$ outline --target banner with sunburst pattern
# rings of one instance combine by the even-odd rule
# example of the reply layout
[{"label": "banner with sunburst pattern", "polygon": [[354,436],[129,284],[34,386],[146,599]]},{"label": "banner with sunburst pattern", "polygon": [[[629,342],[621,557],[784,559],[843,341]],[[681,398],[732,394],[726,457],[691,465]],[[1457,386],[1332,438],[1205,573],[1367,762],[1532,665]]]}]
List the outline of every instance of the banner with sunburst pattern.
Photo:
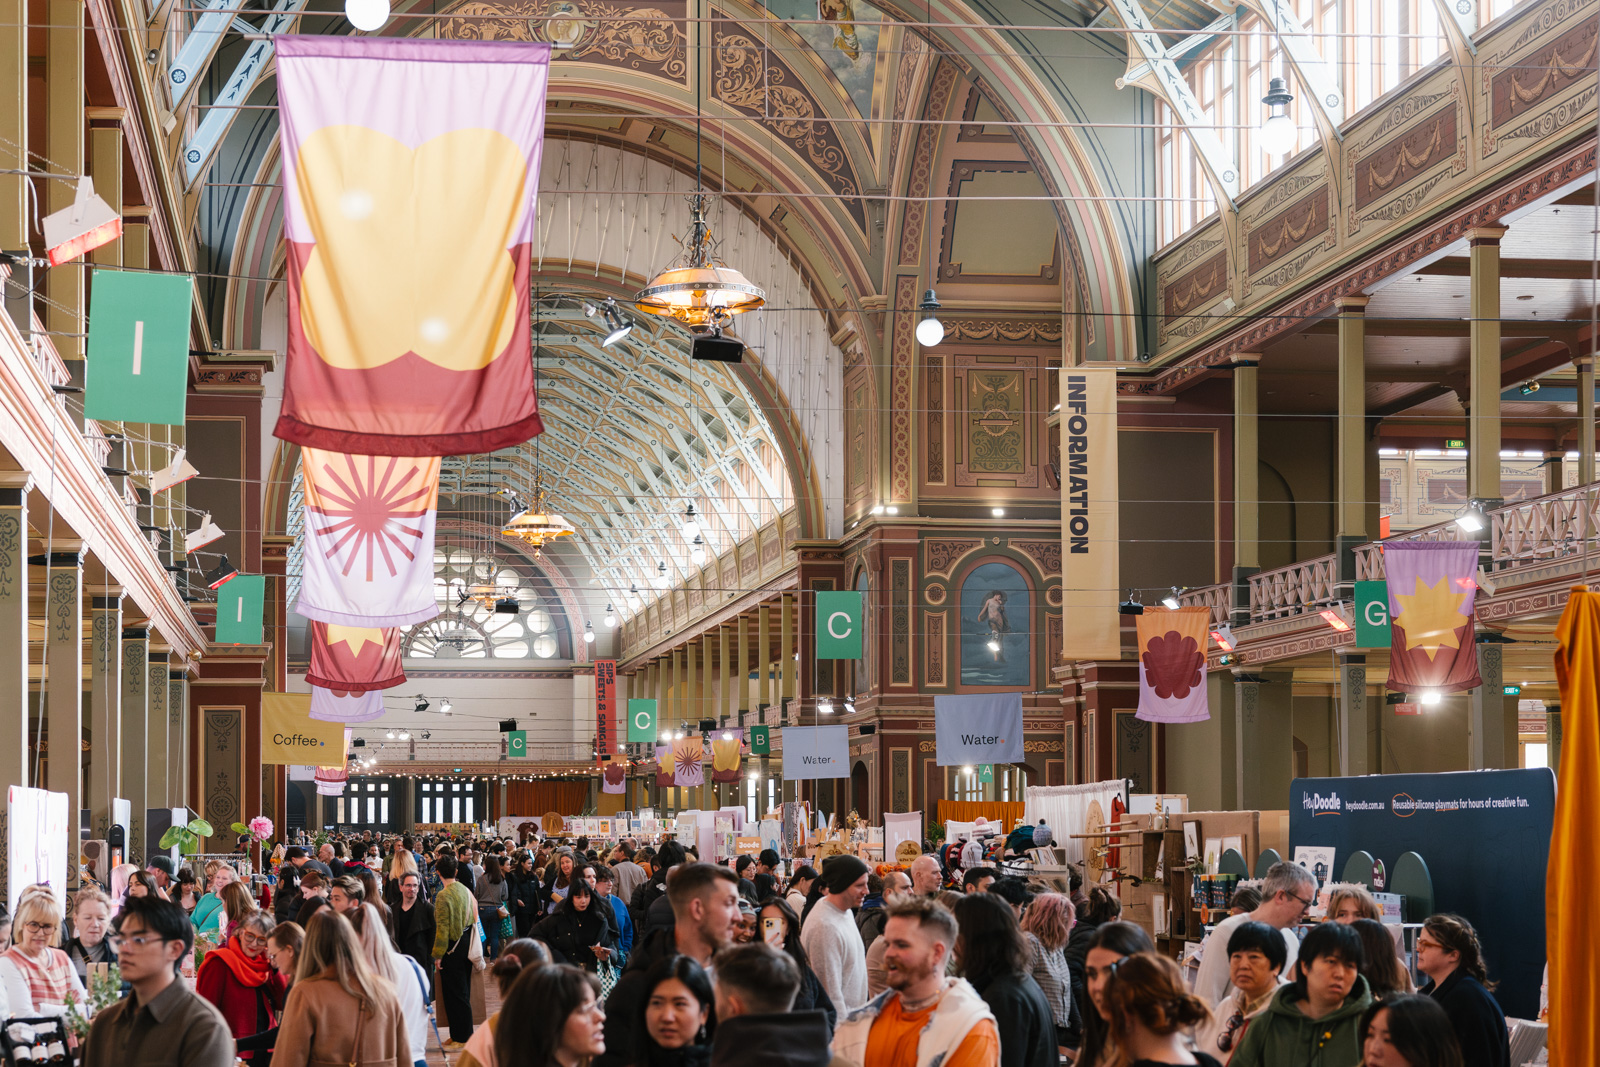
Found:
[{"label": "banner with sunburst pattern", "polygon": [[304,558],[301,591],[294,610],[308,620],[359,628],[403,627],[426,621],[439,614],[433,586],[434,550],[440,458],[347,455],[307,447],[301,451],[304,476]]},{"label": "banner with sunburst pattern", "polygon": [[1394,691],[1434,690],[1444,693],[1464,691],[1481,685],[1475,639],[1475,601],[1480,542],[1390,542],[1383,545],[1391,624],[1391,651],[1387,687]]}]

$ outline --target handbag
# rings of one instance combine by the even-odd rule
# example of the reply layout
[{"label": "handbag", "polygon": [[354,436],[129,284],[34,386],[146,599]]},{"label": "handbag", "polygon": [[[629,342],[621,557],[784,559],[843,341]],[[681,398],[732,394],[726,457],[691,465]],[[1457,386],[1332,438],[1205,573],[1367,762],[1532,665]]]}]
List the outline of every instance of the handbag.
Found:
[{"label": "handbag", "polygon": [[598,974],[601,985],[601,1001],[608,999],[619,977],[617,969],[612,966],[610,960],[601,960],[598,965]]},{"label": "handbag", "polygon": [[483,951],[484,932],[482,928],[481,922],[475,920],[472,928],[462,935],[470,937],[467,954],[467,958],[471,961],[475,970],[481,971],[486,966]]},{"label": "handbag", "polygon": [[515,934],[515,928],[513,920],[509,915],[503,915],[500,919],[500,938],[504,941],[514,938]]}]

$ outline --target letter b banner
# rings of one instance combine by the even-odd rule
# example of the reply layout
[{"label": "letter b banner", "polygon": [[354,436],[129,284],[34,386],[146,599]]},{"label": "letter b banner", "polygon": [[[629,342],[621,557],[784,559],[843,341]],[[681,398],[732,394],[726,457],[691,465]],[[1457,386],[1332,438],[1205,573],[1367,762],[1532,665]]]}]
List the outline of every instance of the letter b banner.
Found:
[{"label": "letter b banner", "polygon": [[657,739],[657,702],[653,699],[630,699],[627,704],[628,723],[627,730],[627,743],[654,743]]},{"label": "letter b banner", "polygon": [[862,655],[862,593],[855,591],[819,591],[816,595],[816,660],[859,659]]}]

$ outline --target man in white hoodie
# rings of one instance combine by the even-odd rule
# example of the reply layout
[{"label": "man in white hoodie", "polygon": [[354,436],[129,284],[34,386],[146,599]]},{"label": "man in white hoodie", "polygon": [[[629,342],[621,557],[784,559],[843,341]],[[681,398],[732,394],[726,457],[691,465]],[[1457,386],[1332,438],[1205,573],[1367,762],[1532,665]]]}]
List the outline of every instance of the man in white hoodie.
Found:
[{"label": "man in white hoodie", "polygon": [[999,1039],[995,1019],[988,1006],[965,979],[946,977],[946,963],[958,934],[956,920],[949,910],[928,897],[903,895],[888,905],[889,917],[882,937],[886,944],[885,964],[889,990],[841,1020],[831,1046],[837,1059],[856,1067],[932,1067],[996,1067],[999,1061]]}]

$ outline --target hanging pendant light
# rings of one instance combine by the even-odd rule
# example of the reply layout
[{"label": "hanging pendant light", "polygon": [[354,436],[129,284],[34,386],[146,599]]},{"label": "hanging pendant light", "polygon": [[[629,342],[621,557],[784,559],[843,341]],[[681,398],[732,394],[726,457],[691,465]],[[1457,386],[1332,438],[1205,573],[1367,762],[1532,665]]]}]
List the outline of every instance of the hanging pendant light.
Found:
[{"label": "hanging pendant light", "polygon": [[915,335],[919,343],[925,347],[934,347],[943,341],[945,330],[942,323],[935,313],[942,307],[937,298],[935,290],[931,287],[926,290],[918,309],[925,313],[925,317],[916,325]]},{"label": "hanging pendant light", "polygon": [[536,483],[533,505],[520,511],[509,520],[501,530],[503,536],[516,539],[536,548],[540,548],[558,539],[575,535],[576,528],[561,515],[550,513],[545,506],[546,495],[541,483]]},{"label": "hanging pendant light", "polygon": [[1295,99],[1287,90],[1285,78],[1275,77],[1269,80],[1269,93],[1261,99],[1268,107],[1270,113],[1260,129],[1261,147],[1271,155],[1279,155],[1290,151],[1296,146],[1299,132],[1293,119],[1288,116],[1285,108]]},{"label": "hanging pendant light", "polygon": [[691,213],[691,224],[678,257],[652,279],[635,297],[635,307],[641,312],[671,318],[698,334],[718,331],[730,324],[734,316],[765,306],[764,290],[750,282],[743,274],[720,259],[706,214],[710,196],[697,192],[688,197]]}]

